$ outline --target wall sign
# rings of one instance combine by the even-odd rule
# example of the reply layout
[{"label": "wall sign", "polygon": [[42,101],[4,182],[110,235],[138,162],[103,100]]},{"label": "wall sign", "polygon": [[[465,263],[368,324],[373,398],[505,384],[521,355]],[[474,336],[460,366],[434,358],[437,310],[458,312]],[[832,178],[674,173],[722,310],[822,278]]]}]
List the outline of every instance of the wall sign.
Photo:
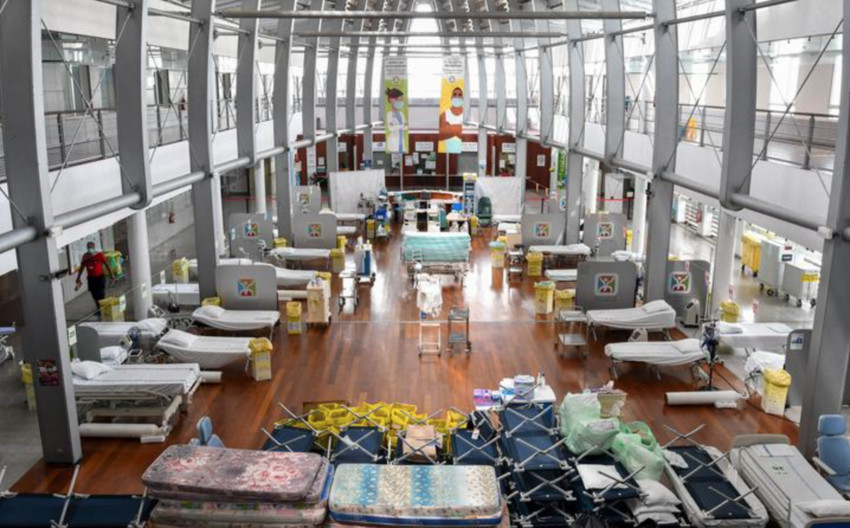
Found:
[{"label": "wall sign", "polygon": [[502,143],[502,152],[507,153],[515,153],[516,151],[516,143]]},{"label": "wall sign", "polygon": [[386,147],[386,143],[383,141],[373,141],[373,151],[379,152],[380,151],[385,151]]},{"label": "wall sign", "polygon": [[595,295],[602,297],[616,297],[618,293],[618,274],[614,273],[601,273],[596,275],[595,280]]},{"label": "wall sign", "polygon": [[476,142],[463,142],[461,146],[461,151],[464,152],[477,153],[478,151],[478,143]]},{"label": "wall sign", "polygon": [[389,56],[384,58],[384,115],[386,152],[407,152],[409,148],[408,105],[408,88],[407,59],[403,56]]},{"label": "wall sign", "polygon": [[668,291],[673,294],[688,294],[691,290],[691,276],[690,272],[686,271],[684,272],[674,272],[670,274]]},{"label": "wall sign", "polygon": [[256,280],[252,278],[243,278],[238,280],[237,285],[237,292],[239,297],[244,298],[251,298],[257,296],[257,287]]},{"label": "wall sign", "polygon": [[434,152],[434,142],[430,141],[419,141],[415,143],[415,152]]}]

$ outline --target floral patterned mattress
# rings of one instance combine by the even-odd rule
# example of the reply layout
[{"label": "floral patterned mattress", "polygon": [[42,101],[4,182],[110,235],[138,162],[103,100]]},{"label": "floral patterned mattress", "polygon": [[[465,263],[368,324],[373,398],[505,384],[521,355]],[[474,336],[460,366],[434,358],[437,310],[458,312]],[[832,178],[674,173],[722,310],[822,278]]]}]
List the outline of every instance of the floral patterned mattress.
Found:
[{"label": "floral patterned mattress", "polygon": [[408,466],[353,464],[344,464],[337,467],[329,498],[329,511],[334,522],[350,524],[386,525],[495,526],[502,520],[502,506],[499,487],[494,468],[487,466]]},{"label": "floral patterned mattress", "polygon": [[319,501],[322,487],[327,477],[328,465],[326,460],[314,453],[286,453],[214,448],[200,446],[174,445],[167,448],[143,474],[142,479],[152,498],[212,502],[295,502],[314,503]]}]

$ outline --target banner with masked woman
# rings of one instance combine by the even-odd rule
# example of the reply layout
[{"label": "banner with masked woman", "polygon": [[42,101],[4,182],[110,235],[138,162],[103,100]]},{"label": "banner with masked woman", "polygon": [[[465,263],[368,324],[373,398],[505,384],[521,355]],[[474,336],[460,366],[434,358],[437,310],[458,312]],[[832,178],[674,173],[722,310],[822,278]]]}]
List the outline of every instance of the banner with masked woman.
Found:
[{"label": "banner with masked woman", "polygon": [[464,69],[464,62],[462,57],[446,56],[443,60],[443,68],[441,84],[441,95],[439,109],[440,113],[439,122],[439,138],[438,153],[460,154],[462,150],[462,140],[464,112],[464,92],[465,88]]}]

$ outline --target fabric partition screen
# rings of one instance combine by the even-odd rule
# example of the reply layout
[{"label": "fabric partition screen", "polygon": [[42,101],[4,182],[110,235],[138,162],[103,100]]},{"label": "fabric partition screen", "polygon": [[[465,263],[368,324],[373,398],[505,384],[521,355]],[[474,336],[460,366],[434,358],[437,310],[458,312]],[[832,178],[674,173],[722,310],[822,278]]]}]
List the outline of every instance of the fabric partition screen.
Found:
[{"label": "fabric partition screen", "polygon": [[278,310],[278,302],[276,273],[273,265],[260,263],[252,265],[221,265],[216,268],[216,294],[221,298],[222,306],[227,309],[244,310]]},{"label": "fabric partition screen", "polygon": [[482,196],[490,198],[494,215],[518,215],[522,213],[522,206],[525,183],[524,178],[510,177],[481,177],[476,180],[475,190],[476,204]]},{"label": "fabric partition screen", "polygon": [[382,170],[372,170],[337,172],[330,172],[329,177],[329,184],[331,208],[337,214],[354,214],[362,212],[357,209],[361,194],[365,197],[377,198],[380,192],[386,188],[385,174]]}]

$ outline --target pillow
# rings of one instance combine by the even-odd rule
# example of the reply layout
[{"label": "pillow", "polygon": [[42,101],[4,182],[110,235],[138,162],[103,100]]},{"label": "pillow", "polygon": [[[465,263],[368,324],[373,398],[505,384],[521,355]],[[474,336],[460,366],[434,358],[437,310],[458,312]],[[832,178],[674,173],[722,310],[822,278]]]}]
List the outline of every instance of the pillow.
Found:
[{"label": "pillow", "polygon": [[102,361],[115,360],[123,355],[124,355],[124,350],[121,346],[114,345],[100,348],[100,356]]},{"label": "pillow", "polygon": [[797,507],[804,512],[816,517],[841,517],[850,516],[850,501],[842,500],[820,500],[797,503]]},{"label": "pillow", "polygon": [[71,365],[72,374],[86,380],[91,380],[112,369],[113,368],[100,362],[90,361],[74,361]]},{"label": "pillow", "polygon": [[[608,476],[619,478],[621,476],[614,465],[578,464],[577,469],[581,479],[585,487],[590,490],[602,490],[616,483]],[[615,484],[614,488],[621,488],[625,486],[620,484]]]},{"label": "pillow", "polygon": [[139,321],[135,324],[140,330],[149,332],[154,333],[160,333],[166,328],[167,324],[164,319],[156,318],[147,318]]},{"label": "pillow", "polygon": [[659,482],[647,479],[640,479],[638,483],[641,489],[646,495],[644,502],[646,506],[654,507],[658,506],[675,507],[682,503],[675,494],[668,488]]},{"label": "pillow", "polygon": [[185,348],[190,348],[197,338],[197,336],[178,330],[170,330],[166,335],[161,338],[160,342],[164,342],[166,344],[171,344],[178,347]]},{"label": "pillow", "polygon": [[727,334],[731,335],[743,333],[743,328],[736,324],[728,323],[721,321],[717,325],[717,330],[722,334]]},{"label": "pillow", "polygon": [[671,307],[669,304],[662,300],[656,300],[644,304],[643,309],[646,313],[650,314],[662,312],[669,311]]},{"label": "pillow", "polygon": [[203,306],[198,309],[198,313],[202,315],[210,318],[217,319],[221,317],[225,313],[225,309],[218,306],[210,305],[206,305],[208,306]]}]

